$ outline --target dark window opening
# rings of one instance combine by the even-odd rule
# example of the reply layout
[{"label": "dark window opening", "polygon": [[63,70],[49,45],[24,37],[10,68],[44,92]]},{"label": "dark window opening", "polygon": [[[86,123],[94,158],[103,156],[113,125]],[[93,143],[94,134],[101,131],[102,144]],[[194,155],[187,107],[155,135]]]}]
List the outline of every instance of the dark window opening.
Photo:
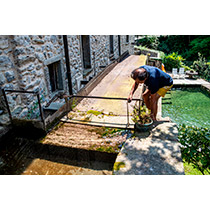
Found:
[{"label": "dark window opening", "polygon": [[113,35],[110,35],[110,54],[114,54],[114,44]]},{"label": "dark window opening", "polygon": [[83,65],[85,69],[91,68],[91,63],[90,48],[90,42],[89,35],[82,35],[81,37],[82,41],[82,45],[83,61]]},{"label": "dark window opening", "polygon": [[63,83],[61,71],[61,65],[60,61],[58,61],[54,63],[48,65],[50,80],[51,91],[54,92],[58,90],[63,90]]},{"label": "dark window opening", "polygon": [[126,35],[126,41],[128,44],[129,40],[129,35]]}]

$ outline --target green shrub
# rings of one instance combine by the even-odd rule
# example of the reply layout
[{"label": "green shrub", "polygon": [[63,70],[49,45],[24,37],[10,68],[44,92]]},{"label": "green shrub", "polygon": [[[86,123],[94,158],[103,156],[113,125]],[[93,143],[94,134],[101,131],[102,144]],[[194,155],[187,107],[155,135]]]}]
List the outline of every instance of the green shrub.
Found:
[{"label": "green shrub", "polygon": [[200,76],[205,79],[209,81],[210,81],[210,63],[206,61],[206,59],[200,54],[202,53],[198,53],[198,60],[193,62],[192,68],[196,71],[197,71]]},{"label": "green shrub", "polygon": [[183,66],[184,66],[184,62],[183,64],[184,58],[182,56],[178,55],[179,54],[174,52],[170,54],[165,56],[163,59],[163,61],[166,71],[172,71],[172,68],[179,68]]},{"label": "green shrub", "polygon": [[206,171],[209,175],[210,173],[210,129],[206,128],[201,128],[194,126],[189,126],[183,124],[183,125],[179,126],[179,136],[178,138],[181,145],[181,149],[182,155],[183,160],[187,162],[188,164],[192,164],[192,166],[200,171],[203,175],[204,175]]},{"label": "green shrub", "polygon": [[139,107],[137,104],[137,102],[133,107],[132,119],[134,123],[145,124],[150,123],[152,119],[151,118],[150,113],[151,115],[151,111],[144,105]]}]

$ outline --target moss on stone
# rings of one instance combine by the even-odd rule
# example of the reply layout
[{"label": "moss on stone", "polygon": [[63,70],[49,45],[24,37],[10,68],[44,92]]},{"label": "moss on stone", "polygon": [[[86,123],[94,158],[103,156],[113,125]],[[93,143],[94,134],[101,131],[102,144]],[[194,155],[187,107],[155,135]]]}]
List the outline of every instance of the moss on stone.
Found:
[{"label": "moss on stone", "polygon": [[86,114],[92,114],[96,116],[101,115],[105,114],[104,113],[100,111],[90,110],[86,112],[88,113]]},{"label": "moss on stone", "polygon": [[119,168],[124,168],[125,167],[125,163],[123,162],[115,162],[113,168],[114,171],[117,171],[121,169]]}]

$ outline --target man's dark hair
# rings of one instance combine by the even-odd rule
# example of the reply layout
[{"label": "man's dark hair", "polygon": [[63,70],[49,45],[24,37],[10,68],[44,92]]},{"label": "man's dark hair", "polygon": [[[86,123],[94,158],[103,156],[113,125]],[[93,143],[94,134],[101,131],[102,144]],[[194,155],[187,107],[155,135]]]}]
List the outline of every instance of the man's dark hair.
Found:
[{"label": "man's dark hair", "polygon": [[135,81],[137,78],[141,81],[147,78],[148,76],[148,72],[144,69],[146,71],[139,71],[140,68],[136,68],[138,69],[134,69],[131,74],[131,79],[132,77]]}]

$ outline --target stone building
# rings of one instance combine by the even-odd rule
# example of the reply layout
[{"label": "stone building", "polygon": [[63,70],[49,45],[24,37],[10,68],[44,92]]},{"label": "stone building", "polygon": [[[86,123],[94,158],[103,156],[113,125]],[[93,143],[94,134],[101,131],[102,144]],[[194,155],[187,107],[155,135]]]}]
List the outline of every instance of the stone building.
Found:
[{"label": "stone building", "polygon": [[[44,106],[59,93],[64,94],[76,94],[90,79],[94,77],[108,65],[116,59],[126,51],[130,54],[134,54],[134,35],[70,35],[66,36],[56,35],[0,35],[0,85],[1,89],[32,91],[40,93],[42,106]],[[30,94],[7,93],[7,98],[12,114],[21,118],[28,117],[37,106],[36,102],[36,97]],[[1,90],[0,113],[0,124],[3,124],[9,120]],[[64,99],[58,99],[61,104]],[[29,116],[33,118],[35,116]]]}]

